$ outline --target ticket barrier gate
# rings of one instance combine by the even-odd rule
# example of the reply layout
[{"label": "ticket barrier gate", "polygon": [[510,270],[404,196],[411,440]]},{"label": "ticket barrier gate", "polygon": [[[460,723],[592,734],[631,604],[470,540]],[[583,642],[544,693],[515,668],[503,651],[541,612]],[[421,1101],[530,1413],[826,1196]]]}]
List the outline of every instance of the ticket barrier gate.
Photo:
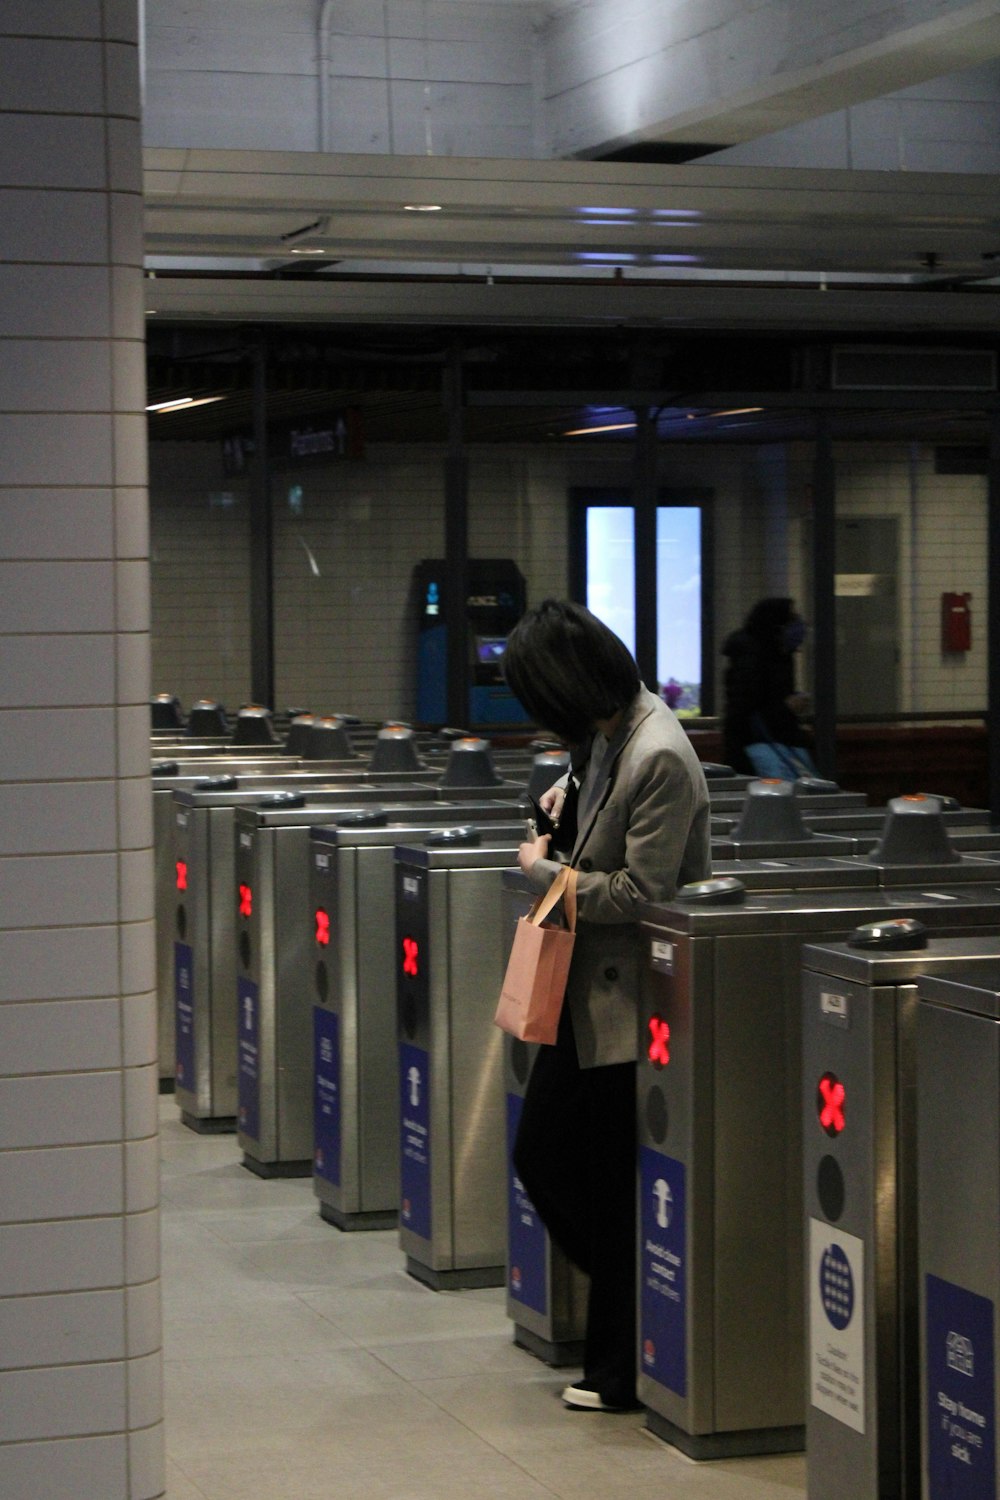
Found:
[{"label": "ticket barrier gate", "polygon": [[[503,1035],[506,1108],[507,1253],[506,1308],[514,1327],[513,1342],[555,1368],[582,1363],[586,1323],[588,1279],[552,1242],[512,1165],[513,1150],[528,1080],[538,1047]],[[509,953],[518,918],[527,913],[537,894],[520,870],[507,870],[502,875],[504,949]]]},{"label": "ticket barrier gate", "polygon": [[493,841],[485,828],[464,844],[436,848],[431,841],[398,847],[395,867],[396,967],[400,1117],[400,1240],[409,1273],[435,1290],[503,1285],[505,1278],[505,1148],[502,1033],[492,1024],[507,957],[500,916],[502,871],[516,865],[516,847],[523,833],[507,842]]},{"label": "ticket barrier gate", "polygon": [[[363,1152],[367,1197],[380,1196],[386,1207],[398,1211],[397,1129],[392,1126],[395,1079],[393,929],[393,856],[395,845],[458,824],[487,823],[492,836],[521,840],[525,821],[518,804],[495,800],[374,807],[328,819],[327,865],[338,873],[330,849],[348,846],[354,855],[352,885],[363,906],[348,914],[346,887],[344,911],[328,901],[310,906],[310,836],[317,826],[316,808],[286,802],[280,807],[245,807],[237,810],[235,834],[236,886],[241,896],[237,920],[234,1004],[240,1014],[238,1072],[238,1141],[244,1165],[261,1176],[310,1175],[314,1157],[314,979],[331,972],[322,959],[341,942],[341,918],[353,921],[343,936],[352,957],[376,953],[381,960],[374,990],[366,988],[363,1014],[358,1005],[334,1007],[324,1036],[340,1030],[341,1087],[323,1095],[328,1102],[350,1093],[347,1119],[341,1112],[339,1138],[355,1163]],[[385,1140],[391,1153],[388,1184],[379,1146]],[[362,1068],[355,1047],[359,1025],[365,1048]],[[360,1134],[349,1111],[361,1110],[365,1128]],[[366,1069],[381,1064],[381,1075],[369,1082]],[[325,1170],[332,1168],[333,1152],[324,1151]],[[360,973],[356,964],[348,977],[352,988]],[[363,867],[360,894],[357,890],[359,861]],[[313,916],[321,907],[325,922]],[[336,1076],[323,1073],[328,1086]],[[321,958],[313,974],[313,956]]]},{"label": "ticket barrier gate", "polygon": [[[838,859],[743,862],[732,867],[771,890],[747,891],[744,879],[717,879],[687,888],[668,906],[648,908],[641,928],[647,955],[640,988],[638,1098],[640,1157],[640,1324],[638,1389],[650,1430],[696,1459],[790,1450],[803,1446],[805,1349],[803,1315],[801,1061],[801,950],[804,944],[845,939],[856,926],[888,917],[917,918],[936,931],[989,933],[1000,919],[1000,882],[972,860],[938,868],[939,882],[904,886],[902,868]],[[828,884],[838,865],[844,871],[841,885]],[[988,884],[960,886],[977,874]]]},{"label": "ticket barrier gate", "polygon": [[[312,1021],[313,1184],[322,1218],[345,1230],[397,1226],[399,1214],[399,1167],[398,1066],[396,1036],[396,951],[385,935],[394,933],[395,847],[404,839],[409,843],[430,833],[439,809],[390,809],[380,816],[359,815],[330,827],[310,828],[308,908],[303,911],[311,941],[311,957],[306,960],[307,984],[313,1000]],[[519,840],[524,832],[523,813],[511,804],[496,801],[440,809],[439,827],[460,816],[463,826],[482,827],[488,837]]]},{"label": "ticket barrier gate", "polygon": [[804,1230],[807,1260],[807,1492],[810,1500],[920,1500],[920,1416],[918,1339],[916,1030],[918,980],[964,974],[971,966],[990,961],[1000,977],[1000,941],[995,937],[929,937],[924,923],[890,920],[859,928],[845,943],[803,949],[803,1142]]},{"label": "ticket barrier gate", "polygon": [[923,1500],[975,1500],[996,1496],[1000,1487],[997,1432],[998,1302],[1000,1298],[1000,1149],[997,1126],[1000,1115],[1000,962],[970,963],[961,978],[922,977],[917,984],[917,1112],[920,1366],[921,1370],[921,1475]]},{"label": "ticket barrier gate", "polygon": [[[183,791],[175,793],[173,839],[175,882],[173,897],[174,970],[172,984],[175,1015],[176,1096],[183,1123],[198,1131],[234,1131],[237,1113],[236,1012],[233,1000],[238,904],[234,846],[234,809],[272,798],[301,795],[288,780],[286,792],[263,793],[258,789]],[[436,789],[413,782],[397,784],[345,779],[310,790],[305,796],[317,822],[327,821],[339,811],[387,801],[430,802],[437,800]]]}]

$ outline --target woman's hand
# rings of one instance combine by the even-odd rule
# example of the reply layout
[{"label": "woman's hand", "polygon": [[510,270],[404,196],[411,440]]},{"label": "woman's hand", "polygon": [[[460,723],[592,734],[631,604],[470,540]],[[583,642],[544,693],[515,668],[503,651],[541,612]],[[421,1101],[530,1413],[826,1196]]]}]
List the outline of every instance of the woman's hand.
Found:
[{"label": "woman's hand", "polygon": [[552,820],[554,824],[559,822],[565,800],[566,792],[564,787],[553,785],[544,792],[538,800],[538,805]]},{"label": "woman's hand", "polygon": [[545,834],[532,841],[527,841],[520,844],[518,852],[518,863],[523,873],[528,875],[537,859],[547,857],[551,835]]}]

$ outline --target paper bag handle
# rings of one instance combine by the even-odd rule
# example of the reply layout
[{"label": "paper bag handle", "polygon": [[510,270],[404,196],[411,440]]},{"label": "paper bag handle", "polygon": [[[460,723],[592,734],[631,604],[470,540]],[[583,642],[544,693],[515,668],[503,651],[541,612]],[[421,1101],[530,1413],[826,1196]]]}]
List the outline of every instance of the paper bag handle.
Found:
[{"label": "paper bag handle", "polygon": [[540,925],[553,909],[561,897],[565,897],[564,905],[569,930],[575,932],[577,907],[576,898],[577,870],[568,866],[563,866],[546,891],[538,900],[527,915],[526,920],[534,925]]}]

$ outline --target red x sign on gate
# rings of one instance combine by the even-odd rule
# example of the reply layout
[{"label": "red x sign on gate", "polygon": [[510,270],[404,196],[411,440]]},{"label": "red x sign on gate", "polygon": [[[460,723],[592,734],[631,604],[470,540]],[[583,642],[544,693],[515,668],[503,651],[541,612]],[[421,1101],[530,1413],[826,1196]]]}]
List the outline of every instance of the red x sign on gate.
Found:
[{"label": "red x sign on gate", "polygon": [[416,977],[419,971],[418,962],[418,943],[410,937],[404,937],[402,941],[403,947],[403,971],[406,976]]},{"label": "red x sign on gate", "polygon": [[821,1127],[831,1137],[840,1133],[845,1128],[845,1115],[844,1108],[846,1093],[844,1086],[833,1073],[827,1072],[819,1079],[817,1095],[817,1110]]},{"label": "red x sign on gate", "polygon": [[656,1067],[661,1068],[666,1066],[670,1060],[669,1044],[670,1034],[670,1028],[667,1021],[655,1015],[648,1021],[651,1038],[648,1048],[648,1059]]},{"label": "red x sign on gate", "polygon": [[330,919],[328,913],[320,908],[315,911],[315,940],[319,945],[326,946],[330,944]]},{"label": "red x sign on gate", "polygon": [[252,914],[252,889],[250,885],[242,883],[239,886],[239,915],[244,918],[249,918]]}]

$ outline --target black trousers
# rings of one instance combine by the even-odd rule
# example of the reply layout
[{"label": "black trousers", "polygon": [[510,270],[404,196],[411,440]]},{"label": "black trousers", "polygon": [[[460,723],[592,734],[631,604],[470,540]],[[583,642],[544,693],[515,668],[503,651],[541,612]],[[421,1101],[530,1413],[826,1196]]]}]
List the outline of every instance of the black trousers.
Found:
[{"label": "black trousers", "polygon": [[583,1376],[609,1403],[626,1405],[635,1401],[636,1349],[636,1064],[628,1063],[585,1069],[579,1067],[568,1007],[563,1012],[556,1045],[540,1047],[528,1084],[513,1154],[515,1169],[554,1242],[590,1279]]}]

